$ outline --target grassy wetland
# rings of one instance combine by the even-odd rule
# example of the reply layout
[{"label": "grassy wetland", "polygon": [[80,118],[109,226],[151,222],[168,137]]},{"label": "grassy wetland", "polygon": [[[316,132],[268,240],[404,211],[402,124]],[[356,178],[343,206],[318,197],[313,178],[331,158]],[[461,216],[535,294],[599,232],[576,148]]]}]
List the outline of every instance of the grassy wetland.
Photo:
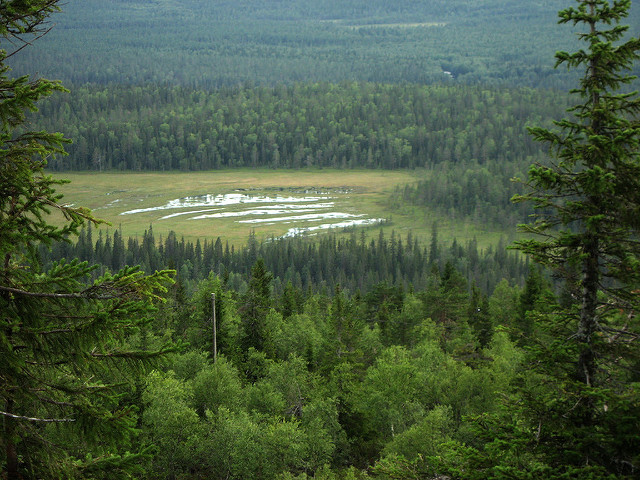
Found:
[{"label": "grassy wetland", "polygon": [[500,232],[486,230],[480,225],[445,218],[426,208],[402,205],[390,200],[395,189],[414,182],[428,174],[419,170],[344,170],[322,169],[295,170],[242,169],[201,172],[124,173],[66,172],[55,176],[71,181],[58,189],[64,196],[64,202],[88,207],[100,218],[110,223],[106,228],[119,228],[125,237],[141,236],[151,225],[156,235],[165,236],[172,230],[189,240],[220,237],[237,246],[244,245],[250,232],[254,231],[257,239],[297,235],[314,235],[329,232],[351,231],[354,227],[374,229],[404,235],[409,232],[426,242],[436,221],[441,240],[454,237],[463,242],[476,236],[480,246],[496,242]]}]

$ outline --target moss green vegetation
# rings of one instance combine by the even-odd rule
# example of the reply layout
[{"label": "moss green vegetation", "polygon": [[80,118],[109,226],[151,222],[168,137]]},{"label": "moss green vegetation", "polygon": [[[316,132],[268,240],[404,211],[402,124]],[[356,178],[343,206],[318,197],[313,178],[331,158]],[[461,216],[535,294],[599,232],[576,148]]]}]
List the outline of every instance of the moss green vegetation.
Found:
[{"label": "moss green vegetation", "polygon": [[[151,210],[133,214],[122,214],[135,209],[151,209],[165,205],[172,200],[205,195],[241,194],[273,197],[277,206],[277,197],[316,197],[317,192],[328,194],[319,203],[334,203],[327,211],[363,216],[353,219],[385,219],[382,225],[375,223],[376,236],[380,226],[388,236],[392,230],[404,237],[410,230],[415,237],[428,240],[435,221],[438,226],[438,236],[444,241],[456,238],[463,243],[477,237],[479,247],[497,243],[499,237],[511,233],[498,230],[491,230],[470,220],[454,220],[429,207],[412,205],[401,201],[390,201],[393,192],[400,187],[413,184],[419,179],[427,178],[429,172],[422,170],[398,170],[392,171],[370,170],[338,170],[332,169],[294,170],[241,169],[204,172],[124,173],[68,173],[54,175],[71,181],[59,188],[66,202],[90,207],[98,217],[107,221],[120,230],[123,237],[141,237],[151,224],[157,237],[166,237],[171,230],[188,240],[220,237],[237,247],[245,244],[249,234],[254,230],[257,240],[283,236],[293,227],[310,227],[344,221],[331,219],[303,220],[291,224],[291,220],[255,223],[238,223],[249,216],[229,216],[220,218],[193,219],[190,215],[165,216],[190,210],[201,211],[205,208]],[[247,209],[246,203],[221,207],[213,213],[227,212],[232,215]],[[252,215],[251,219],[268,219],[263,215]],[[260,209],[261,204],[250,204],[250,208]],[[283,214],[273,218],[281,218],[293,215]],[[338,233],[347,229],[334,229]]]}]

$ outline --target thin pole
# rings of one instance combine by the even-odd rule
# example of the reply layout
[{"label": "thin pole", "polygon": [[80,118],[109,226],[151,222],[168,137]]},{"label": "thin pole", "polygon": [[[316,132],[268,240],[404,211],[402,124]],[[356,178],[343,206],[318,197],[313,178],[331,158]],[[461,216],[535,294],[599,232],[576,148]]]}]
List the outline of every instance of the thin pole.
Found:
[{"label": "thin pole", "polygon": [[216,297],[215,293],[212,293],[212,309],[213,331],[213,359],[215,364],[217,358],[217,339],[216,316]]}]

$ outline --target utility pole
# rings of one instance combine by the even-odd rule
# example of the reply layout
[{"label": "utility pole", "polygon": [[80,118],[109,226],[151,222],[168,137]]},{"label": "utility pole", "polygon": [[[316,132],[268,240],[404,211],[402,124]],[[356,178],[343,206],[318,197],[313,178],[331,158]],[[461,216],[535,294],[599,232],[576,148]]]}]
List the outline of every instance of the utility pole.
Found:
[{"label": "utility pole", "polygon": [[216,316],[216,297],[215,293],[212,293],[212,313],[213,335],[213,360],[216,364],[217,356],[217,339]]}]

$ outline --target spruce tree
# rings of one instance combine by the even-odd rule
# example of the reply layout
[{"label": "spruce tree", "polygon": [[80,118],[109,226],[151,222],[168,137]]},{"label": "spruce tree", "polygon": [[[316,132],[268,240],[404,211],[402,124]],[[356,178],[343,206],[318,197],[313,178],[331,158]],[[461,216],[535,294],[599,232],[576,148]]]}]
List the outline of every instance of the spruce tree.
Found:
[{"label": "spruce tree", "polygon": [[559,11],[560,23],[569,23],[583,30],[577,35],[587,46],[574,53],[560,52],[556,53],[557,65],[582,69],[583,75],[577,88],[571,92],[581,100],[569,110],[570,117],[557,122],[554,129],[530,128],[535,139],[549,145],[551,162],[530,166],[528,184],[530,191],[514,200],[532,202],[538,211],[534,223],[522,226],[522,230],[531,236],[516,243],[518,248],[565,280],[569,300],[541,319],[546,335],[539,337],[540,353],[535,362],[547,388],[527,392],[530,419],[539,425],[535,444],[555,473],[563,472],[570,478],[615,474],[624,476],[638,471],[638,441],[628,434],[640,426],[637,391],[629,383],[633,356],[638,354],[638,321],[640,274],[640,123],[637,116],[640,111],[640,102],[635,92],[629,92],[629,86],[635,78],[628,73],[639,56],[640,42],[637,38],[623,40],[628,28],[618,23],[629,15],[630,0],[577,0],[577,6]]},{"label": "spruce tree", "polygon": [[[58,0],[13,0],[0,2],[0,40],[4,46],[13,44],[14,52],[0,51],[0,415],[2,422],[0,465],[0,477],[10,480],[21,478],[115,478],[127,476],[136,466],[140,454],[127,452],[135,427],[134,410],[124,399],[128,383],[136,379],[135,370],[171,347],[148,351],[135,348],[127,335],[139,331],[149,322],[154,300],[170,280],[168,271],[146,276],[135,268],[127,268],[88,284],[93,267],[78,260],[60,261],[45,269],[38,259],[38,246],[60,241],[70,241],[85,222],[99,223],[88,210],[64,205],[54,188],[61,182],[45,174],[46,161],[53,155],[62,154],[65,140],[61,134],[29,131],[26,124],[26,112],[35,112],[37,99],[63,89],[59,83],[42,79],[32,80],[27,76],[11,78],[5,60],[47,29],[47,17],[57,9]],[[60,227],[47,215],[56,212],[66,222]]]},{"label": "spruce tree", "polygon": [[262,352],[264,346],[265,334],[264,330],[266,317],[271,307],[271,283],[273,276],[266,268],[263,258],[258,258],[252,267],[247,291],[243,296],[241,306],[239,310],[242,318],[243,334],[242,347],[245,352],[252,348]]},{"label": "spruce tree", "polygon": [[597,353],[592,350],[595,334],[605,328],[600,321],[614,309],[622,308],[630,312],[639,305],[636,288],[640,279],[640,247],[638,243],[640,224],[640,164],[639,160],[640,124],[636,116],[640,110],[640,101],[634,92],[621,94],[620,89],[636,78],[627,74],[635,60],[639,58],[640,42],[636,37],[619,44],[628,27],[618,25],[619,21],[628,15],[631,1],[579,0],[578,8],[570,8],[560,12],[560,23],[586,24],[587,30],[579,36],[589,47],[574,53],[557,52],[557,63],[586,69],[579,85],[572,93],[579,95],[582,101],[570,109],[574,117],[556,122],[560,132],[538,127],[529,129],[537,140],[549,144],[554,161],[548,165],[533,165],[529,172],[530,193],[516,198],[517,201],[532,201],[540,212],[534,224],[522,226],[523,231],[542,237],[517,242],[517,246],[540,263],[550,267],[570,281],[576,269],[582,273],[574,294],[578,308],[578,328],[575,338],[582,343],[579,374],[588,385],[597,384]]}]

